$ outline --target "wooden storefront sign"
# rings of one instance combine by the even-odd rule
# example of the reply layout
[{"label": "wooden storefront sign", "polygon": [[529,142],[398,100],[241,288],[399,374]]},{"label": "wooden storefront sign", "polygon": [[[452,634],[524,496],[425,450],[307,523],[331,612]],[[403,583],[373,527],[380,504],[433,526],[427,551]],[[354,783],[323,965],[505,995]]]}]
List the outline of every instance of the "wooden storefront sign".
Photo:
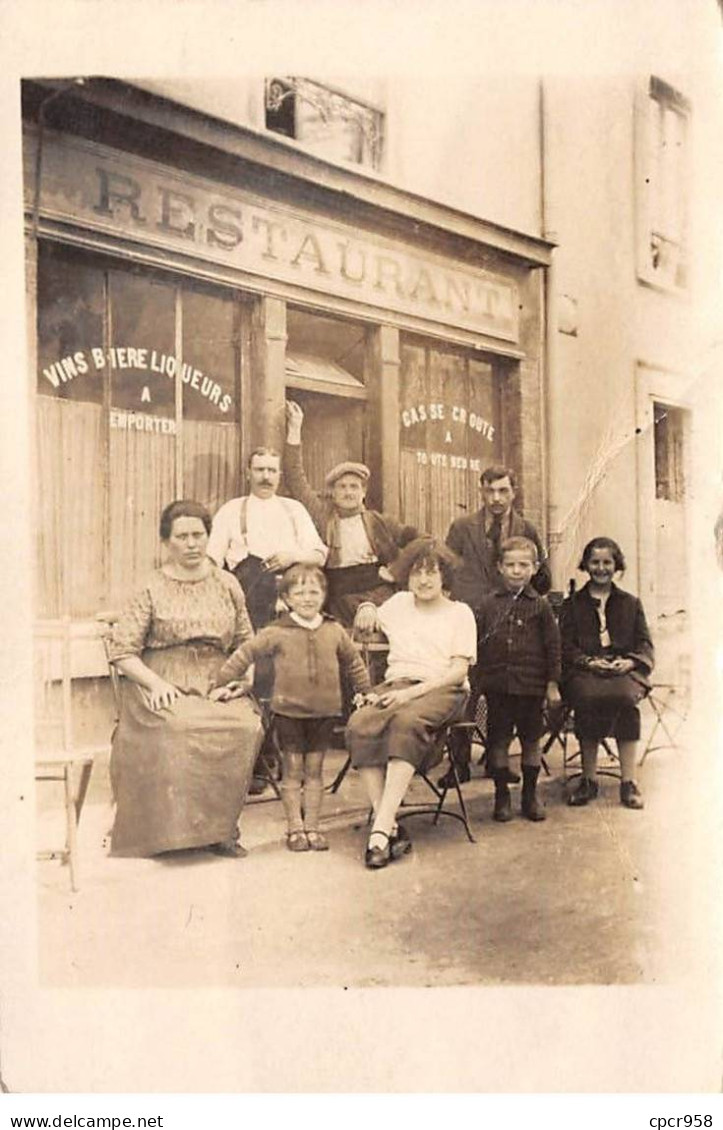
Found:
[{"label": "wooden storefront sign", "polygon": [[[389,312],[469,331],[514,343],[519,341],[519,295],[516,280],[385,237],[267,200],[238,188],[220,186],[199,176],[183,174],[160,164],[77,139],[48,134],[44,137],[40,202],[41,217],[142,244],[198,257],[256,278],[289,284]],[[33,206],[34,142],[25,146],[27,209]]]}]

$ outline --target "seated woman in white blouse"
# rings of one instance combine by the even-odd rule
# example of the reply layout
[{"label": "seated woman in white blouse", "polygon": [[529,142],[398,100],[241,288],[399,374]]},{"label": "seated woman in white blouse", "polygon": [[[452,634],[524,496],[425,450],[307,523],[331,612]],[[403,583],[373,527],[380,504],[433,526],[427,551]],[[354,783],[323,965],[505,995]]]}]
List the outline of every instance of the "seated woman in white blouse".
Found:
[{"label": "seated woman in white blouse", "polygon": [[[476,657],[476,627],[473,613],[466,604],[450,600],[447,595],[456,561],[450,550],[428,538],[420,538],[409,544],[401,554],[396,569],[400,582],[407,585],[407,591],[397,593],[375,610],[375,629],[384,632],[390,644],[385,681],[366,696],[365,704],[352,715],[347,728],[347,742],[353,766],[359,770],[375,815],[365,857],[365,866],[376,870],[407,853],[412,845],[404,828],[396,822],[397,812],[417,768],[426,772],[442,758],[436,742],[440,729],[463,715],[468,691],[467,670]],[[358,615],[367,615],[368,606],[361,605]]]}]

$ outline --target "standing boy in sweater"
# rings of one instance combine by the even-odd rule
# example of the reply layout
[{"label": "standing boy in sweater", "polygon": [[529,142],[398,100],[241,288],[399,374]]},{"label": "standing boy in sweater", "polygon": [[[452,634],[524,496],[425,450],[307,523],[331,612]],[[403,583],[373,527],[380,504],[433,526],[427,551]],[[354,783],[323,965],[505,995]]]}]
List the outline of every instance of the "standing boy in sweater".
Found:
[{"label": "standing boy in sweater", "polygon": [[287,846],[291,851],[328,850],[328,844],[319,827],[323,790],[322,774],[324,754],[333,744],[333,729],[342,723],[342,674],[346,675],[354,693],[366,694],[371,688],[368,673],[359,653],[340,624],[321,612],[327,593],[325,576],[318,566],[298,564],[286,570],[280,582],[279,593],[290,610],[235,651],[221,668],[212,697],[224,701],[238,693],[230,684],[241,678],[252,664],[261,657],[267,657],[273,668],[273,690],[271,700],[275,731],[282,758],[281,794],[288,826]]},{"label": "standing boy in sweater", "polygon": [[495,782],[494,820],[505,822],[512,818],[509,784],[509,746],[516,731],[522,747],[522,814],[531,821],[545,820],[545,814],[537,799],[536,788],[541,762],[540,741],[543,731],[543,706],[546,699],[549,710],[558,710],[561,702],[559,687],[561,656],[560,632],[549,602],[531,587],[531,581],[538,569],[538,552],[535,543],[525,537],[512,537],[501,543],[498,569],[505,587],[484,599],[478,615],[478,652],[482,691],[486,697],[488,709],[488,753]]}]

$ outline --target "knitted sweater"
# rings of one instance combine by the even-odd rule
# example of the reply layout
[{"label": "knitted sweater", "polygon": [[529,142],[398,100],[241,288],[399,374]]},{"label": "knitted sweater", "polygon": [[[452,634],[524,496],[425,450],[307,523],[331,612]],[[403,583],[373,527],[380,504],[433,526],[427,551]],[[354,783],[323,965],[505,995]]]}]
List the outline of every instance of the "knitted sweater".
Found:
[{"label": "knitted sweater", "polygon": [[300,627],[289,615],[284,615],[276,622],[269,625],[235,651],[224,664],[217,677],[217,685],[223,685],[242,676],[252,664],[262,657],[270,658],[275,676],[270,707],[274,713],[297,718],[338,716],[342,714],[342,675],[346,676],[355,692],[365,693],[372,688],[363,660],[344,629],[333,619],[325,617],[317,628]]},{"label": "knitted sweater", "polygon": [[477,615],[478,627],[478,662],[482,689],[520,695],[544,696],[548,682],[559,682],[561,663],[560,634],[554,614],[547,600],[528,585],[517,597],[505,590],[491,594],[485,598]]}]

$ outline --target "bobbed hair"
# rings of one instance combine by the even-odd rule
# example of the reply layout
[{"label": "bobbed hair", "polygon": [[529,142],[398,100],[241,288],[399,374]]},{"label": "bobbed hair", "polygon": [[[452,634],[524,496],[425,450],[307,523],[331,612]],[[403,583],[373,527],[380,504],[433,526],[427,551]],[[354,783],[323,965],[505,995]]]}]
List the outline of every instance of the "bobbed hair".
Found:
[{"label": "bobbed hair", "polygon": [[296,563],[288,568],[282,575],[278,583],[278,594],[283,597],[295,586],[307,578],[315,579],[326,594],[328,586],[325,574],[319,566],[309,563]]},{"label": "bobbed hair", "polygon": [[169,539],[173,530],[173,524],[177,519],[187,517],[200,519],[203,524],[207,534],[210,534],[212,524],[211,517],[205,506],[193,500],[175,500],[164,508],[160,518],[159,529],[160,538],[164,541]]},{"label": "bobbed hair", "polygon": [[616,571],[620,572],[624,572],[626,565],[623,553],[617,542],[611,538],[604,536],[600,536],[592,539],[584,547],[578,567],[579,571],[587,571],[591,556],[595,549],[607,549],[611,552],[614,562]]},{"label": "bobbed hair", "polygon": [[395,562],[394,574],[398,584],[407,588],[411,573],[421,569],[439,569],[442,579],[443,589],[450,590],[454,573],[461,563],[459,558],[445,545],[430,537],[421,537],[413,540],[406,545]]},{"label": "bobbed hair", "polygon": [[499,549],[498,562],[501,562],[504,556],[507,552],[520,551],[526,551],[530,554],[533,566],[539,566],[539,556],[537,546],[531,539],[520,536],[515,536],[506,539],[502,542]]}]

